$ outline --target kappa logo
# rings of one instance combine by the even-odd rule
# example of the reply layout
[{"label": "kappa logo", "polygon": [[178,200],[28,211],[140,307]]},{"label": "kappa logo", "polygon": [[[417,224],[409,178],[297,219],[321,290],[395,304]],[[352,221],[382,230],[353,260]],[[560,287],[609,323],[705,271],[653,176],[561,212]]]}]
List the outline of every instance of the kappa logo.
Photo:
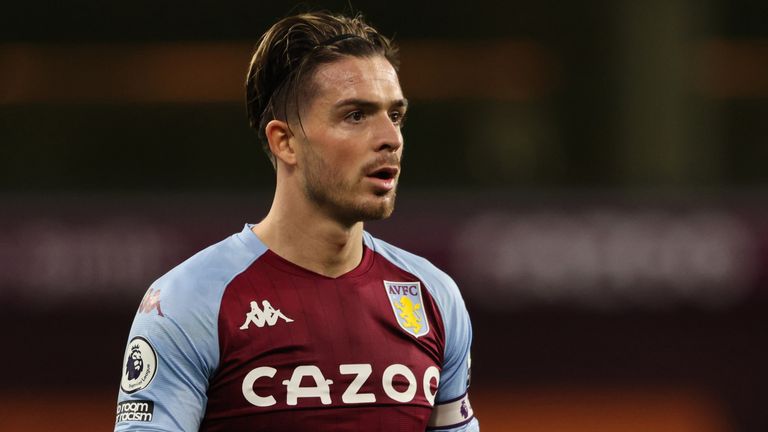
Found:
[{"label": "kappa logo", "polygon": [[160,304],[160,289],[155,290],[152,288],[150,288],[145,295],[140,304],[139,308],[139,312],[144,313],[149,313],[156,309],[159,316],[164,317]]},{"label": "kappa logo", "polygon": [[420,282],[398,282],[384,281],[385,288],[394,312],[397,321],[401,328],[416,337],[424,336],[429,333],[429,325],[423,305],[422,295]]},{"label": "kappa logo", "polygon": [[273,326],[277,323],[278,319],[282,319],[288,323],[293,322],[294,320],[286,316],[278,309],[274,309],[272,305],[267,300],[263,300],[262,303],[263,309],[259,307],[258,303],[255,301],[250,301],[251,311],[246,314],[245,322],[241,325],[240,329],[244,330],[248,329],[250,324],[252,323],[261,328],[265,326]]}]

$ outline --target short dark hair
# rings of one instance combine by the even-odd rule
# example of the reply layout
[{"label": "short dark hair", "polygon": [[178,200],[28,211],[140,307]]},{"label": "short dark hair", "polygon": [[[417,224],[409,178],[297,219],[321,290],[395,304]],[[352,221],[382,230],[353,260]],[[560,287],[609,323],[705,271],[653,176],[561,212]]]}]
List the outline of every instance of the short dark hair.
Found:
[{"label": "short dark hair", "polygon": [[394,43],[365,22],[361,14],[351,17],[324,12],[311,12],[283,18],[266,31],[260,39],[252,56],[246,82],[246,105],[250,127],[257,129],[263,147],[273,165],[277,166],[274,156],[270,151],[265,132],[266,124],[275,118],[289,123],[289,114],[295,113],[300,124],[299,101],[311,98],[312,78],[318,66],[336,61],[346,56],[359,57],[384,56],[397,71],[399,65],[398,50]]}]

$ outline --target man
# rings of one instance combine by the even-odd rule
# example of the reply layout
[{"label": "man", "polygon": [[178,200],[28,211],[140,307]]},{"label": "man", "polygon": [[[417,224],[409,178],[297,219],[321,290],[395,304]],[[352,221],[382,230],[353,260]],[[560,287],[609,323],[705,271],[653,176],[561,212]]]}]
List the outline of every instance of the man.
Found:
[{"label": "man", "polygon": [[[407,106],[398,81],[396,51],[392,43],[359,18],[313,13],[290,17],[277,22],[261,39],[252,59],[247,81],[247,104],[251,125],[257,129],[277,174],[274,202],[267,216],[257,225],[246,225],[243,231],[198,253],[154,283],[138,311],[129,338],[118,404],[116,430],[195,431],[478,431],[468,396],[471,330],[466,310],[454,281],[427,261],[364,233],[363,221],[388,217],[393,210],[403,148],[401,129]],[[142,371],[131,370],[130,355],[142,358]]]}]

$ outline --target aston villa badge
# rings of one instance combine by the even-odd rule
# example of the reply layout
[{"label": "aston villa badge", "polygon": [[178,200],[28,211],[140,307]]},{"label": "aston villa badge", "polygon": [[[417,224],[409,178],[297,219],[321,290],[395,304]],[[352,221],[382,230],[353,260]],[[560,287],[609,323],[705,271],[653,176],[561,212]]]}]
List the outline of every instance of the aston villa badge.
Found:
[{"label": "aston villa badge", "polygon": [[420,337],[429,333],[429,324],[423,304],[423,299],[421,289],[420,282],[400,282],[384,281],[384,286],[392,307],[396,319],[401,328],[415,337]]}]

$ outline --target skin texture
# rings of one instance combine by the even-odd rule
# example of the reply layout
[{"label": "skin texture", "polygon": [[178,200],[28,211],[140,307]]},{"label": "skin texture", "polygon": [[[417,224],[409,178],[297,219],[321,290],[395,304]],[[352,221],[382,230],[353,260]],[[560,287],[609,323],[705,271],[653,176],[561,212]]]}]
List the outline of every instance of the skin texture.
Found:
[{"label": "skin texture", "polygon": [[[355,268],[362,258],[363,221],[388,217],[393,212],[404,140],[400,129],[407,104],[402,93],[396,71],[384,57],[376,56],[362,58],[348,57],[319,67],[314,76],[314,97],[301,108],[301,124],[290,124],[275,119],[266,125],[266,135],[277,162],[277,184],[272,207],[264,220],[253,228],[254,233],[275,253],[300,266],[329,277],[337,277]],[[373,174],[383,170],[389,173],[390,179],[378,179]]]}]

